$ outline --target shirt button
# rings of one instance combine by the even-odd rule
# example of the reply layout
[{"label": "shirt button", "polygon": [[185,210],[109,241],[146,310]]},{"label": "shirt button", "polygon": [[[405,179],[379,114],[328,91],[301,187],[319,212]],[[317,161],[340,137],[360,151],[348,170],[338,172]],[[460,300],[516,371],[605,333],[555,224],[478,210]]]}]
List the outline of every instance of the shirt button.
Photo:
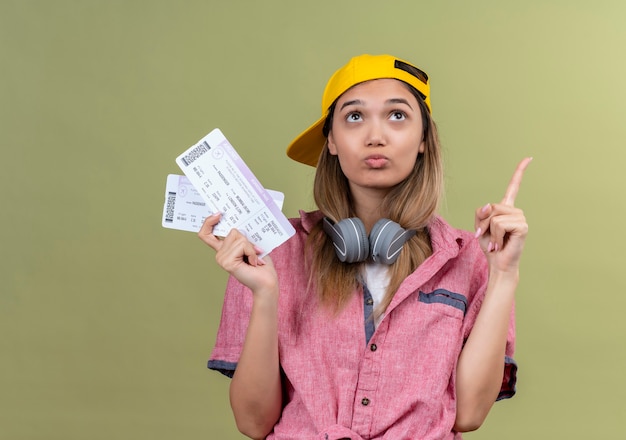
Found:
[{"label": "shirt button", "polygon": [[366,304],[369,305],[373,305],[373,300],[372,298],[368,298],[366,301]]},{"label": "shirt button", "polygon": [[363,398],[361,402],[363,406],[365,406],[369,405],[370,401],[368,398]]},{"label": "shirt button", "polygon": [[373,352],[377,350],[377,345],[375,344],[371,344],[370,346],[370,350]]}]

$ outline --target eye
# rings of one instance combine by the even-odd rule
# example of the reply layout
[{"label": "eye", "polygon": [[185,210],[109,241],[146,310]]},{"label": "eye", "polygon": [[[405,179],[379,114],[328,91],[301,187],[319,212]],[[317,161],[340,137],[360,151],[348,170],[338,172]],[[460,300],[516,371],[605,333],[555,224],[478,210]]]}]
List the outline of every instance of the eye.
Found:
[{"label": "eye", "polygon": [[347,113],[346,120],[348,122],[357,122],[362,120],[362,117],[360,113],[356,112],[352,112],[348,114]]},{"label": "eye", "polygon": [[397,121],[401,121],[405,119],[406,119],[406,114],[402,111],[393,111],[390,116],[390,119]]}]

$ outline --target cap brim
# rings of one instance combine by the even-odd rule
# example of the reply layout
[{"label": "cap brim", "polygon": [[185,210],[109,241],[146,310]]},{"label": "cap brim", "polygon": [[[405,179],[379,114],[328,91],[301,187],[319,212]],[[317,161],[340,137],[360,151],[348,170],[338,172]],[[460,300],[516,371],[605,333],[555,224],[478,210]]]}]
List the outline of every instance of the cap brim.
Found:
[{"label": "cap brim", "polygon": [[301,163],[315,167],[317,166],[319,157],[326,142],[326,138],[323,133],[323,126],[325,121],[325,117],[320,118],[320,119],[294,139],[287,148],[287,155],[292,159]]}]

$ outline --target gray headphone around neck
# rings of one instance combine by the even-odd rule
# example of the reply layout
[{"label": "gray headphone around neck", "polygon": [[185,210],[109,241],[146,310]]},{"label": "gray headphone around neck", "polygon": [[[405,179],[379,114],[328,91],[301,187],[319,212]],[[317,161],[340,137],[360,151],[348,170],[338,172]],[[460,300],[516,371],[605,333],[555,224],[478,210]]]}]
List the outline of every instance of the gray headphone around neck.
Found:
[{"label": "gray headphone around neck", "polygon": [[368,237],[363,223],[358,217],[344,219],[334,224],[327,218],[323,218],[323,228],[333,242],[337,256],[341,262],[352,263],[366,261],[371,255],[372,261],[390,265],[396,261],[404,244],[416,234],[416,230],[405,230],[399,224],[388,219],[381,219],[374,225]]}]

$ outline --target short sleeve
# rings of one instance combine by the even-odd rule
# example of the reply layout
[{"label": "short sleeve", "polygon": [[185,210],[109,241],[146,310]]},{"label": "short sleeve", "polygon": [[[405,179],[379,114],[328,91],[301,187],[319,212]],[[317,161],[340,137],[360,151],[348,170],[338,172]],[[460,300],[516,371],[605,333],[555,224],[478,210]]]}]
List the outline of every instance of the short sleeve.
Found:
[{"label": "short sleeve", "polygon": [[[464,332],[464,340],[467,340],[474,324],[483,302],[488,280],[488,268],[486,259],[483,254],[481,250],[476,259],[473,277],[473,284],[475,288],[475,293],[472,297],[468,306],[468,311],[465,317],[463,330]],[[504,363],[504,372],[502,380],[502,385],[498,396],[496,400],[500,400],[510,398],[514,396],[516,392],[517,370],[517,365],[513,357],[515,349],[515,304],[513,304],[510,314],[509,325],[505,350]]]},{"label": "short sleeve", "polygon": [[216,337],[216,341],[208,362],[208,368],[219,372],[227,376],[232,378],[238,362],[243,346],[249,322],[252,306],[252,294],[250,290],[244,286],[231,276],[228,280],[222,309],[222,313]]},{"label": "short sleeve", "polygon": [[514,396],[516,392],[517,370],[517,365],[514,359],[513,359],[515,347],[515,305],[513,305],[510,317],[510,321],[507,338],[507,342],[505,350],[505,366],[502,384],[497,400],[500,400],[510,398]]}]

